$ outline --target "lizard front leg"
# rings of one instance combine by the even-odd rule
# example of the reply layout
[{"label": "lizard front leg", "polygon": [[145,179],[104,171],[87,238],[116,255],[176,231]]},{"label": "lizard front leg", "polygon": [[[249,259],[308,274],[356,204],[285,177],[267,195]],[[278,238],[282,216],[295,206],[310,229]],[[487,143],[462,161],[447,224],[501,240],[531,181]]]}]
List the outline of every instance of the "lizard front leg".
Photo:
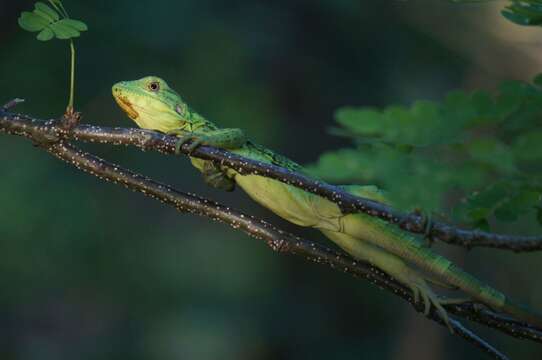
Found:
[{"label": "lizard front leg", "polygon": [[195,148],[201,145],[206,145],[224,149],[236,149],[244,145],[247,140],[242,130],[235,128],[227,128],[225,129],[187,132],[185,129],[175,129],[167,132],[171,135],[180,135],[179,139],[176,143],[176,154],[179,154],[181,146],[188,141],[192,141],[188,149],[190,154]]}]

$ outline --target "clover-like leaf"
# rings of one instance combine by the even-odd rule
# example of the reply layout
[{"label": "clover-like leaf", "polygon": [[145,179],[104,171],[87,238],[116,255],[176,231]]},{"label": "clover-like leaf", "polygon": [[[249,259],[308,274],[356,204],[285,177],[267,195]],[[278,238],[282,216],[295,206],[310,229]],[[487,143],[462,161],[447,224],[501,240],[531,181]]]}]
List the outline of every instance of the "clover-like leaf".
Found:
[{"label": "clover-like leaf", "polygon": [[53,38],[54,37],[54,33],[53,32],[50,28],[45,28],[37,35],[37,39],[41,41],[47,41]]},{"label": "clover-like leaf", "polygon": [[68,19],[63,19],[50,25],[51,30],[54,32],[55,36],[59,39],[68,39],[80,36],[80,32],[75,28],[65,21],[70,20]]},{"label": "clover-like leaf", "polygon": [[63,24],[72,28],[80,32],[83,31],[87,31],[88,29],[87,25],[83,22],[78,20],[76,20],[69,18],[71,19],[64,19],[60,22],[63,22]]},{"label": "clover-like leaf", "polygon": [[32,32],[40,31],[44,29],[49,23],[47,19],[33,12],[22,12],[18,20],[19,25],[25,30]]},{"label": "clover-like leaf", "polygon": [[[40,32],[37,37],[39,41],[46,41],[55,37],[59,39],[69,39],[79,37],[81,31],[86,31],[88,28],[86,24],[81,21],[64,17],[59,14],[56,9],[53,9],[46,4],[38,1],[35,5],[35,9],[31,12],[23,12],[18,20],[19,25],[25,30],[33,32],[39,31]],[[61,6],[60,0],[52,3]]]},{"label": "clover-like leaf", "polygon": [[41,2],[36,2],[35,7],[34,13],[43,17],[49,20],[49,22],[53,22],[59,20],[60,17],[58,13],[47,5]]}]

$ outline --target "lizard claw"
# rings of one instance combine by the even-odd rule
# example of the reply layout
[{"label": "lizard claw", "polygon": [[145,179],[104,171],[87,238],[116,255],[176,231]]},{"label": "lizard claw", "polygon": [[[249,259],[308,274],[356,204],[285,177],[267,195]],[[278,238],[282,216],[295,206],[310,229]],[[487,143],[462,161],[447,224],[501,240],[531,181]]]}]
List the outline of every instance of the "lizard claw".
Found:
[{"label": "lizard claw", "polygon": [[203,136],[192,137],[192,143],[189,145],[188,150],[189,154],[190,154],[198,147],[202,145],[206,144],[205,137]]},{"label": "lizard claw", "polygon": [[424,295],[425,307],[424,312],[425,316],[429,315],[432,304],[436,311],[444,323],[448,328],[453,335],[454,331],[449,319],[447,311],[443,308],[443,303],[440,298],[429,289],[429,291],[422,291],[422,295]]},{"label": "lizard claw", "polygon": [[181,151],[180,150],[182,146],[187,140],[183,140],[182,138],[178,140],[177,140],[175,144],[175,155],[180,155]]},{"label": "lizard claw", "polygon": [[424,305],[424,315],[427,316],[430,314],[431,306],[435,306],[434,307],[437,313],[453,335],[454,331],[451,325],[447,312],[444,308],[443,305],[447,304],[449,299],[442,299],[437,296],[425,281],[422,277],[409,283],[409,288],[413,291],[414,302],[416,303],[422,298]]},{"label": "lizard claw", "polygon": [[180,137],[175,144],[175,154],[178,155],[181,153],[180,149],[186,142],[191,141],[192,141],[190,145],[188,147],[188,153],[191,154],[198,146],[205,145],[207,141],[206,136],[202,135],[191,134],[187,134],[185,135]]},{"label": "lizard claw", "polygon": [[415,286],[410,286],[410,288],[413,294],[414,302],[415,303],[417,304],[419,300],[420,290]]}]

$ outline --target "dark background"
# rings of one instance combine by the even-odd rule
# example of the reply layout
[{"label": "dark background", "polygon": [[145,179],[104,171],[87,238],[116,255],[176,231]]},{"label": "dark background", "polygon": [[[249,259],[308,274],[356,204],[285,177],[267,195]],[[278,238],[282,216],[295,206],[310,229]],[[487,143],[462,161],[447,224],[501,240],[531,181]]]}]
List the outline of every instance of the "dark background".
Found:
[{"label": "dark background", "polygon": [[[207,219],[181,214],[152,200],[76,171],[18,138],[3,135],[0,140],[0,359],[430,359],[485,358],[477,349],[411,310],[405,302],[363,281],[295,257],[276,255],[262,243]],[[244,128],[250,137],[302,163],[314,162],[321,152],[347,145],[346,140],[328,135],[335,109],[347,105],[383,106],[394,103],[407,104],[416,99],[440,99],[449,89],[493,88],[502,79],[529,79],[540,71],[541,29],[513,26],[498,14],[502,1],[475,5],[455,5],[445,1],[308,1],[64,1],[72,17],[84,20],[90,28],[78,41],[76,106],[87,123],[114,126],[134,126],[111,100],[111,84],[152,74],[165,78],[194,108],[220,125]],[[20,10],[32,10],[32,1],[0,1],[0,102],[19,96],[28,101],[17,109],[45,119],[61,115],[67,102],[68,42],[40,43],[16,26]],[[241,191],[225,194],[205,187],[188,161],[127,148],[84,145],[100,155],[184,190],[212,197],[308,237],[321,240],[320,234],[286,224],[248,199]],[[541,304],[540,254],[517,255],[488,250],[466,251],[437,244],[437,248],[489,282],[533,304]],[[513,359],[533,359],[542,356],[542,346],[473,327]]]}]

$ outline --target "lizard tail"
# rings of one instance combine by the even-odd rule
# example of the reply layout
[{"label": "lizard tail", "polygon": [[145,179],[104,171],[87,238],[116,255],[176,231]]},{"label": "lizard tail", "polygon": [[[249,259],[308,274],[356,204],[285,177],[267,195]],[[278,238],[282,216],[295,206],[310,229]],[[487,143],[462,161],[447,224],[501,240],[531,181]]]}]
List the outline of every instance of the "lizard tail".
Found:
[{"label": "lizard tail", "polygon": [[484,283],[462,269],[444,257],[437,254],[413,236],[378,219],[372,218],[364,214],[350,214],[341,218],[341,226],[344,233],[359,239],[363,239],[383,248],[399,257],[441,279],[445,283],[455,286],[472,298],[485,304],[494,310],[506,313],[520,320],[542,328],[542,314],[536,312],[525,305],[517,303],[506,297],[503,293]]},{"label": "lizard tail", "polygon": [[[501,292],[477,279],[454,264],[451,264],[443,276],[446,281],[457,286],[463,291],[472,297],[484,303],[494,310],[502,312],[512,316],[519,320],[536,326],[542,329],[542,314],[526,305],[512,300]],[[436,257],[443,258],[440,256],[435,254]]]}]

